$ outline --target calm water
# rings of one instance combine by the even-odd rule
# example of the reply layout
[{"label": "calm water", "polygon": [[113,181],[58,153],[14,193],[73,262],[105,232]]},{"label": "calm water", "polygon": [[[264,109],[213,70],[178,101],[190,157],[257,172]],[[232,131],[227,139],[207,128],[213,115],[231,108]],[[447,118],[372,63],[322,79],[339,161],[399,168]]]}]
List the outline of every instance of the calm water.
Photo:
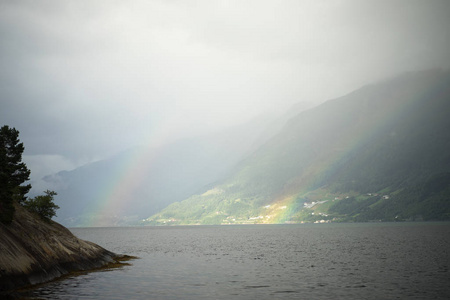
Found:
[{"label": "calm water", "polygon": [[320,224],[298,225],[212,226],[113,228],[93,228],[71,229],[78,237],[95,242],[112,251],[141,257],[130,265],[113,271],[95,272],[51,283],[35,290],[33,295],[46,299],[331,299],[450,299],[450,223],[380,223],[376,224]]}]

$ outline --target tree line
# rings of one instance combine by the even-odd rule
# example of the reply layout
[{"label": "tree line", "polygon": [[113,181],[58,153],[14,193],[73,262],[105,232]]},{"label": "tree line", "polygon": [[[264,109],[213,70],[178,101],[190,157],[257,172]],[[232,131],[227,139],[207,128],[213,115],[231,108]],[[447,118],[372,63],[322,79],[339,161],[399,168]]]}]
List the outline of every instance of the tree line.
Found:
[{"label": "tree line", "polygon": [[58,193],[48,190],[44,192],[44,195],[40,195],[33,198],[29,198],[25,195],[31,190],[31,184],[26,184],[29,179],[30,171],[22,160],[22,155],[24,150],[24,146],[19,139],[19,131],[4,124],[0,129],[0,222],[4,224],[10,224],[14,218],[15,208],[14,202],[21,205],[31,212],[35,213],[46,221],[50,221],[53,216],[56,216],[56,211],[59,207],[53,202],[54,198]]}]

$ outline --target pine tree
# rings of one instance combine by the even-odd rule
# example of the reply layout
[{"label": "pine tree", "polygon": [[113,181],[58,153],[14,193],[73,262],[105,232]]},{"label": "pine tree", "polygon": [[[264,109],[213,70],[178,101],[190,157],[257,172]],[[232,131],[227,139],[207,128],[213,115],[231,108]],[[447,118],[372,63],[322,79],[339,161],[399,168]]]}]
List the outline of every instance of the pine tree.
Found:
[{"label": "pine tree", "polygon": [[26,165],[22,161],[22,154],[24,150],[23,143],[20,143],[19,136],[19,131],[6,125],[0,128],[0,222],[7,224],[12,221],[14,214],[14,200],[21,204],[26,200],[26,196],[32,185],[23,185],[29,178],[30,172]]}]

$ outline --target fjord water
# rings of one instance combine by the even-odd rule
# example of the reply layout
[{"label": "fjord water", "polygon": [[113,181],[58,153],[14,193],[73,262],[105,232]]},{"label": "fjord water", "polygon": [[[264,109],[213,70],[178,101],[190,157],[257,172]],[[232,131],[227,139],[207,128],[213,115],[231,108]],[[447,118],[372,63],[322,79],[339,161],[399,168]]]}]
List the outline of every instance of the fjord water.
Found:
[{"label": "fjord water", "polygon": [[131,261],[132,265],[111,271],[93,272],[53,282],[35,289],[32,296],[48,299],[331,299],[450,299],[450,223],[364,223],[358,224],[255,225],[235,226],[138,227],[118,228],[81,228],[71,229],[77,237],[95,242],[112,251],[141,257]]}]

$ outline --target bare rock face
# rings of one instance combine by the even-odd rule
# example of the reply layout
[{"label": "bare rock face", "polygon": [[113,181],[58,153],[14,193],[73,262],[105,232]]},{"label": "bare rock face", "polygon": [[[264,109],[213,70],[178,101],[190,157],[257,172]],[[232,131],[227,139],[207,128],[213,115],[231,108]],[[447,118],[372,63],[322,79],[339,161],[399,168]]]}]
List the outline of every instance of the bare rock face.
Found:
[{"label": "bare rock face", "polygon": [[101,267],[114,261],[117,255],[93,243],[79,239],[63,226],[53,221],[45,222],[38,217],[30,213],[17,203],[14,221],[8,225],[0,224],[0,292],[9,290],[28,285],[49,281],[72,271],[87,270]]}]

